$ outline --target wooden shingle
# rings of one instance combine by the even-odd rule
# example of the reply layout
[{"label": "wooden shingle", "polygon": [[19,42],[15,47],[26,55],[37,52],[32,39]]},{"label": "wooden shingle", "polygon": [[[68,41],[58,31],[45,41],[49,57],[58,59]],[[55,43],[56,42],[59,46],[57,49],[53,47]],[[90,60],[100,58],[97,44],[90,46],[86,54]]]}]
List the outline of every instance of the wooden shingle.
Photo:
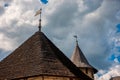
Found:
[{"label": "wooden shingle", "polygon": [[7,79],[9,80],[17,78],[22,78],[32,76],[46,75],[51,76],[57,76],[74,77],[78,77],[82,80],[92,80],[91,78],[86,75],[75,66],[56,46],[44,35],[44,33],[38,31],[31,37],[26,41],[19,47],[13,52],[3,60],[0,63],[0,80],[4,80]]}]

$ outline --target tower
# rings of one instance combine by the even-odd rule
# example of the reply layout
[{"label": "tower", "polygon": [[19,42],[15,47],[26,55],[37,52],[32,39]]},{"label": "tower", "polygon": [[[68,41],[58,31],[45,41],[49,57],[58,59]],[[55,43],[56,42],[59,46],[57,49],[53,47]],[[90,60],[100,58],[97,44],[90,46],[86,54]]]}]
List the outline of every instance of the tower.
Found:
[{"label": "tower", "polygon": [[38,10],[40,11],[37,11],[36,15],[40,14],[39,26],[39,31],[38,31],[33,35],[29,38],[20,46],[8,56],[0,62],[0,80],[94,80],[88,76],[80,70],[79,69],[79,68],[74,65],[69,58],[66,57],[63,52],[54,45],[41,30],[41,11],[42,9]]},{"label": "tower", "polygon": [[71,62],[71,60],[65,56],[63,52],[56,47],[47,37],[41,30],[41,9],[37,12],[36,16],[38,14],[40,14],[39,26],[39,31],[38,31],[33,35],[29,38],[20,46],[8,56],[0,62],[0,80],[92,80],[92,78],[91,78],[84,73],[77,67]]},{"label": "tower", "polygon": [[98,71],[93,67],[91,66],[85,57],[78,44],[77,36],[73,36],[76,38],[76,45],[73,53],[71,57],[71,60],[80,70],[93,79],[94,79],[94,74]]},{"label": "tower", "polygon": [[86,75],[75,66],[64,54],[64,53],[57,48],[44,34],[43,32],[38,31],[32,36],[28,39],[20,46],[8,56],[0,62],[0,80],[93,80],[88,76]]}]

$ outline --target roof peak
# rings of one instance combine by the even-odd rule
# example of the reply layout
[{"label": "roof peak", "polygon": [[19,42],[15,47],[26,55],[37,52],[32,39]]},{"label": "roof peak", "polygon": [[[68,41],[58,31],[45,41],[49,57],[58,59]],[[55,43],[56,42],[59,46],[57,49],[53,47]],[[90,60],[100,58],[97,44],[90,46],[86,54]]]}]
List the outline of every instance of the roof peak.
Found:
[{"label": "roof peak", "polygon": [[76,39],[76,46],[71,57],[71,60],[76,66],[82,68],[80,67],[85,68],[83,67],[87,68],[85,67],[92,68],[93,68],[96,74],[97,70],[93,67],[91,66],[84,55],[79,46],[77,38]]},{"label": "roof peak", "polygon": [[76,46],[72,55],[71,60],[77,67],[91,67],[88,62],[80,48],[78,42],[76,40]]}]

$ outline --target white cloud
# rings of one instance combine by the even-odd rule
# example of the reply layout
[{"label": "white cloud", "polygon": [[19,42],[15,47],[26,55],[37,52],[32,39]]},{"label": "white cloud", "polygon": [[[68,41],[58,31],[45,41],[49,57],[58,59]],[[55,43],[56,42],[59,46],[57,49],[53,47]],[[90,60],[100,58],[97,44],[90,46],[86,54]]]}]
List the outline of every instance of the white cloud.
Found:
[{"label": "white cloud", "polygon": [[96,74],[97,78],[96,76],[96,80],[110,80],[111,77],[120,76],[120,65],[118,64],[113,66],[107,71],[107,72],[103,70],[102,71],[101,73],[101,69],[98,73],[103,75],[99,77],[98,77]]},{"label": "white cloud", "polygon": [[0,49],[2,49],[8,51],[13,49],[15,46],[14,47],[14,42],[12,41],[15,41],[5,36],[4,34],[0,33],[0,46],[1,44]]},{"label": "white cloud", "polygon": [[[30,6],[30,4],[33,4],[33,0],[23,0],[25,1],[19,0],[20,1],[12,0],[13,1],[9,0],[1,0],[0,3],[0,13],[1,13],[3,13],[0,16],[0,45],[3,45],[1,46],[0,47],[0,51],[2,50],[2,52],[0,52],[0,56],[0,60],[4,58],[6,54],[7,57],[9,51],[11,52],[13,50],[19,45],[22,43],[20,42],[26,41],[24,40],[29,37],[26,36],[29,36],[30,32],[33,32],[31,31],[35,29],[31,29],[34,27],[32,26],[36,26],[38,21],[37,20],[35,16],[34,18],[35,11],[33,6]],[[4,5],[5,3],[9,3],[11,5],[5,8]],[[1,12],[1,10],[2,8],[3,11]],[[36,0],[35,5],[37,2]],[[29,4],[29,8],[28,6]]]},{"label": "white cloud", "polygon": [[[78,34],[80,47],[86,56],[87,56],[88,60],[98,68],[107,68],[113,63],[110,63],[105,59],[110,55],[109,50],[110,50],[109,45],[109,30],[114,28],[116,23],[120,21],[118,21],[119,15],[118,16],[119,6],[119,0],[91,0],[49,0],[49,3],[43,6],[42,21],[42,26],[46,26],[43,28],[44,33],[46,33],[49,38],[63,51],[68,55],[71,55],[73,49],[75,44],[73,37],[74,34]],[[4,11],[0,14],[0,45],[7,45],[5,46],[0,46],[1,49],[6,50],[11,50],[17,46],[18,46],[37,30],[35,30],[38,23],[39,16],[35,17],[34,16],[35,12],[40,8],[40,5],[39,0],[12,0],[9,7],[5,8],[3,8],[4,2],[4,0],[1,1],[3,2],[0,2],[0,9]],[[106,73],[101,71],[99,71],[104,74]],[[5,53],[0,53],[0,54],[4,54]],[[116,16],[117,14],[117,18],[116,20]],[[15,43],[15,47],[13,46]],[[8,1],[10,0],[5,0]]]}]

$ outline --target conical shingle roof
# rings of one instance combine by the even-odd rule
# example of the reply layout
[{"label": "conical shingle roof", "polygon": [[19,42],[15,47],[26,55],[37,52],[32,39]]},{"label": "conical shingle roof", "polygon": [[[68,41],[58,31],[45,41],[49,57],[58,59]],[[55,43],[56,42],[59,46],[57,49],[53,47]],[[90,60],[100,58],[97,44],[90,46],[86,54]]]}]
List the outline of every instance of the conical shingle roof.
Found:
[{"label": "conical shingle roof", "polygon": [[31,37],[26,41],[12,53],[10,55],[0,62],[0,80],[9,79],[7,80],[11,79],[27,77],[34,76],[46,75],[51,76],[59,76],[74,77],[78,77],[82,79],[80,80],[93,80],[78,69],[61,51],[45,36],[44,33],[38,31]]},{"label": "conical shingle roof", "polygon": [[93,68],[95,73],[97,72],[97,70],[89,64],[89,63],[85,57],[78,44],[78,41],[76,41],[76,46],[72,55],[71,60],[77,67],[82,68]]}]

